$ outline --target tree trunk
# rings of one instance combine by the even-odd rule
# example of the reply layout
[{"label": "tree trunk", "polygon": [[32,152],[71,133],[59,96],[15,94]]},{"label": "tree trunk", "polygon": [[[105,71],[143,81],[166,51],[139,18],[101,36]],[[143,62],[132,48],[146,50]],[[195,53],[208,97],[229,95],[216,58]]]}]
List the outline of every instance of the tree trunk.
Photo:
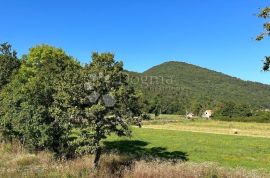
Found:
[{"label": "tree trunk", "polygon": [[94,163],[94,168],[97,169],[98,169],[99,165],[99,162],[101,154],[101,147],[100,146],[96,149]]}]

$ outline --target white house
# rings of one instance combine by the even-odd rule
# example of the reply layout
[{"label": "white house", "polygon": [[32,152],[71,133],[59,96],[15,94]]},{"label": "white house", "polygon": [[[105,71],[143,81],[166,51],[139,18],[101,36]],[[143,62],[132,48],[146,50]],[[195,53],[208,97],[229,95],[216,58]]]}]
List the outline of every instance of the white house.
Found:
[{"label": "white house", "polygon": [[213,111],[211,110],[207,110],[203,113],[202,117],[204,118],[208,118],[208,119],[212,117],[213,113]]},{"label": "white house", "polygon": [[189,119],[194,117],[194,114],[192,113],[187,113],[186,115],[186,119],[187,117]]}]

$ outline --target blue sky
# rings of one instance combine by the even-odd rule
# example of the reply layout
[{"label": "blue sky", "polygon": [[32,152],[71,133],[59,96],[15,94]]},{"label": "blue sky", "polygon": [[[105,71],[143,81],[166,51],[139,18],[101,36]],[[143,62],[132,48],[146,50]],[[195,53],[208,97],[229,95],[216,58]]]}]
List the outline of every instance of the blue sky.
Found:
[{"label": "blue sky", "polygon": [[256,18],[255,14],[260,8],[270,4],[270,0],[151,0],[64,0],[0,0],[1,7],[0,12],[1,19],[0,42],[10,42],[20,55],[28,52],[29,48],[35,45],[44,43],[63,48],[69,54],[75,57],[82,62],[88,62],[92,51],[115,53],[117,59],[123,60],[126,69],[141,72],[153,66],[169,60],[183,61],[218,71],[246,80],[257,81],[270,84],[270,73],[261,72],[263,56],[270,55],[270,39],[259,43],[254,40],[255,36],[262,31],[262,20]]}]

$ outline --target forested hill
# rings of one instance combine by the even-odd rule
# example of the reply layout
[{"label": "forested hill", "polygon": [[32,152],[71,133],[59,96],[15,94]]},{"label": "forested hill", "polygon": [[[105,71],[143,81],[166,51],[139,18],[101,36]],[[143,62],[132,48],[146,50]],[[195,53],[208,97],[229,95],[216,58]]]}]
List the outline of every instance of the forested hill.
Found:
[{"label": "forested hill", "polygon": [[192,110],[199,105],[204,109],[205,108],[211,109],[223,103],[229,102],[233,102],[237,104],[244,104],[259,108],[270,108],[270,86],[255,82],[246,81],[217,72],[193,65],[182,62],[167,62],[154,67],[142,73],[138,73],[130,72],[130,82],[142,90],[147,101],[149,111],[153,111],[155,107],[159,106],[162,113],[184,113],[188,110]]}]

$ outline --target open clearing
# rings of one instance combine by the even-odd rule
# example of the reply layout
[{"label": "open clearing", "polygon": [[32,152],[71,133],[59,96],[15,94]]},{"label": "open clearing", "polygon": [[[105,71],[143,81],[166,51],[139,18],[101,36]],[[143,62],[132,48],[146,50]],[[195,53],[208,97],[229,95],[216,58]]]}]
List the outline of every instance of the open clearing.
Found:
[{"label": "open clearing", "polygon": [[132,138],[118,138],[113,136],[109,139],[110,143],[114,143],[116,144],[111,144],[117,151],[123,154],[136,154],[137,158],[139,154],[150,154],[157,155],[162,158],[172,157],[179,158],[183,157],[183,158],[193,162],[204,162],[206,161],[218,163],[223,166],[234,167],[244,167],[250,169],[263,169],[270,171],[270,138],[260,138],[241,136],[220,135],[214,134],[189,132],[172,130],[166,130],[138,128],[134,128]]},{"label": "open clearing", "polygon": [[[198,132],[218,134],[235,135],[246,136],[263,137],[270,138],[270,124],[268,123],[255,123],[233,122],[220,121],[210,120],[193,120],[195,121],[188,120],[180,116],[175,116],[163,115],[156,119],[157,120],[146,121],[143,126],[144,128],[159,129],[172,130],[185,131]],[[237,134],[235,134],[235,131],[237,131]]]},{"label": "open clearing", "polygon": [[[226,122],[220,121],[207,121],[203,120],[199,121],[177,120],[176,119],[166,120],[145,121],[143,128],[133,128],[133,136],[130,138],[118,138],[113,136],[108,139],[111,147],[116,149],[119,153],[134,154],[138,157],[147,154],[157,156],[161,158],[181,158],[184,160],[201,163],[202,162],[214,162],[226,167],[242,167],[250,169],[263,169],[269,172],[270,170],[270,137],[270,124],[252,123]],[[231,131],[237,128],[240,132],[236,135]]]}]

